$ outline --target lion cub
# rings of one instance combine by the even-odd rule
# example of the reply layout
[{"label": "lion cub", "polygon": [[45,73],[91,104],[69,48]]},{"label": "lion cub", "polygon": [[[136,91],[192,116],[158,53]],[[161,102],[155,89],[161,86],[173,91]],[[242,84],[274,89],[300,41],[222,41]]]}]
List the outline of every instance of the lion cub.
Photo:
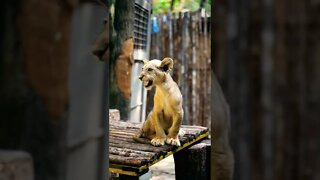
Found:
[{"label": "lion cub", "polygon": [[181,123],[183,118],[182,97],[181,93],[177,84],[173,80],[169,72],[173,69],[173,60],[170,58],[164,58],[162,61],[158,60],[144,60],[144,65],[140,74],[139,78],[143,83],[146,89],[148,90],[152,89],[152,87],[156,86],[156,92],[154,96],[154,105],[153,110],[149,114],[141,129],[137,132],[133,138],[135,141],[143,143],[151,143],[147,140],[140,137],[148,138],[153,146],[160,146],[166,143],[171,145],[180,146],[180,142],[178,136],[180,130],[180,135],[184,134],[180,129]]}]

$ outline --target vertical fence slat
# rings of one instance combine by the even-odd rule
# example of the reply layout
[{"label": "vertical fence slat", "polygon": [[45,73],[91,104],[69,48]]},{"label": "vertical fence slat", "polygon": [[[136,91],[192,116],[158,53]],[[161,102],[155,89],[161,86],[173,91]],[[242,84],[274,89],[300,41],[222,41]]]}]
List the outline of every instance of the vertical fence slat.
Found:
[{"label": "vertical fence slat", "polygon": [[[200,89],[199,91],[198,91],[200,95],[200,102],[199,107],[203,107],[199,109],[199,115],[200,119],[199,120],[199,124],[203,124],[204,114],[205,113],[204,110],[205,105],[204,102],[205,97],[204,96],[204,92],[203,92],[205,87],[204,80],[205,77],[204,68],[205,70],[203,61],[205,56],[204,57],[204,53],[202,53],[198,55],[200,55],[198,65],[199,63],[199,79],[200,85],[199,83]],[[204,48],[204,36],[202,24],[203,23],[201,15],[201,13],[198,14],[199,18],[199,47],[200,49],[198,50],[203,52]]]},{"label": "vertical fence slat", "polygon": [[186,11],[183,15],[182,24],[182,29],[181,34],[182,32],[181,45],[181,76],[183,80],[181,82],[181,86],[183,99],[184,101],[183,105],[184,113],[183,124],[187,124],[187,117],[189,117],[188,104],[188,91],[187,87],[188,83],[188,66],[187,59],[188,37],[188,14]]},{"label": "vertical fence slat", "polygon": [[204,86],[205,86],[204,97],[205,95],[204,102],[205,106],[204,107],[204,118],[202,124],[207,125],[205,126],[210,127],[210,113],[207,112],[210,112],[210,99],[212,98],[208,98],[206,97],[210,97],[210,86],[211,88],[210,82],[211,82],[210,78],[211,73],[210,68],[211,66],[209,65],[210,61],[210,58],[208,42],[209,37],[208,34],[208,30],[207,32],[208,27],[207,23],[208,23],[207,19],[207,15],[205,9],[204,12],[204,35],[204,55],[205,55],[203,64],[205,69]]},{"label": "vertical fence slat", "polygon": [[169,43],[169,57],[173,57],[173,28],[172,30],[173,26],[172,28],[173,24],[173,18],[171,13],[168,13],[168,27]]},{"label": "vertical fence slat", "polygon": [[191,64],[192,72],[192,96],[191,100],[193,102],[189,104],[192,106],[192,116],[190,116],[190,124],[193,125],[196,118],[196,101],[197,97],[196,88],[196,53],[197,55],[196,46],[196,31],[195,16],[193,13],[191,16],[191,26],[192,30],[191,37],[191,41],[192,47],[191,45],[192,51],[192,66]]}]

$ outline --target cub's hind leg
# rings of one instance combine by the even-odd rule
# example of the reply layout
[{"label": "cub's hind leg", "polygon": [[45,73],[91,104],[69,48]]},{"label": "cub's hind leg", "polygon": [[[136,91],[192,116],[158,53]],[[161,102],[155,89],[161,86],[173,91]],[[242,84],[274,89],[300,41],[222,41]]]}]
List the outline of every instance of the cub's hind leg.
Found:
[{"label": "cub's hind leg", "polygon": [[154,128],[152,126],[151,118],[150,113],[146,121],[144,122],[142,128],[137,131],[133,137],[133,139],[137,142],[142,143],[151,144],[150,140],[153,138],[154,138],[155,134]]}]

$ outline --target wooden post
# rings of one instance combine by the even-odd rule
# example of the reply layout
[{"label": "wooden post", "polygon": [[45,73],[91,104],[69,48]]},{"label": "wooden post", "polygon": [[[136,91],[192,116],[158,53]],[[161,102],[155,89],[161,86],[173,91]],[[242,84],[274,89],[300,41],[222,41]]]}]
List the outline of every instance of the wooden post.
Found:
[{"label": "wooden post", "polygon": [[176,180],[185,180],[183,179],[195,180],[199,179],[203,180],[210,179],[210,160],[211,142],[208,138],[207,140],[203,140],[203,141],[186,149],[181,150],[181,151],[174,154]]}]

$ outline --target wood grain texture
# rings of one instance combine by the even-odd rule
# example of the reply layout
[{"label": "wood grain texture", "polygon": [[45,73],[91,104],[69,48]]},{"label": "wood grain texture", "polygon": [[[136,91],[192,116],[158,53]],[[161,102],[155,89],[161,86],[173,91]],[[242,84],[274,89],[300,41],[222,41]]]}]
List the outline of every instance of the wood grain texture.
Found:
[{"label": "wood grain texture", "polygon": [[140,123],[134,123],[118,121],[110,122],[109,135],[109,156],[110,168],[125,169],[130,169],[130,171],[141,171],[141,168],[146,169],[153,164],[164,158],[169,155],[174,153],[179,150],[185,148],[191,144],[195,143],[195,140],[199,140],[207,136],[209,130],[205,127],[197,126],[190,126],[182,125],[182,129],[186,132],[184,136],[179,138],[181,143],[181,147],[177,147],[166,145],[159,147],[155,147],[150,144],[144,144],[136,142],[132,139],[134,133],[143,125]]}]

